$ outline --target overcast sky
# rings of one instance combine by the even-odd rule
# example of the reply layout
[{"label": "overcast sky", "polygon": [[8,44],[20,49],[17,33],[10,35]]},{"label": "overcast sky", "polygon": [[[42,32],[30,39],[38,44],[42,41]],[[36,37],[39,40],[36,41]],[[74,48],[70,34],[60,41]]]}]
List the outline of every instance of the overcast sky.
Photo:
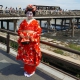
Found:
[{"label": "overcast sky", "polygon": [[74,9],[79,9],[80,11],[80,0],[0,0],[0,5],[3,5],[4,9],[7,5],[7,7],[14,7],[15,8],[20,6],[20,7],[24,8],[29,4],[43,5],[48,5],[55,6],[59,6],[63,9],[73,10]]}]

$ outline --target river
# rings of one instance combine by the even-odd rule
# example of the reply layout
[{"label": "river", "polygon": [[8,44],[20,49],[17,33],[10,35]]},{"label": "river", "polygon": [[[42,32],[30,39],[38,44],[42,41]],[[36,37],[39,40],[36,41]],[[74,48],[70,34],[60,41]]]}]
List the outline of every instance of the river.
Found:
[{"label": "river", "polygon": [[[13,27],[14,25],[11,21],[9,24],[9,27],[10,25],[9,30],[13,30],[15,28]],[[23,20],[18,20],[17,23],[17,30],[19,26],[22,21]],[[7,23],[5,22],[3,22],[3,26],[6,30],[7,28]],[[61,24],[61,20],[59,19],[57,19],[56,22],[56,24]],[[43,26],[48,27],[44,25],[46,22],[46,21],[42,21],[41,27],[45,27]],[[54,24],[55,22],[53,18],[50,22],[50,24]],[[56,26],[56,29],[59,30],[61,29],[61,26]],[[51,26],[49,27],[53,29],[55,27],[53,25],[49,25]],[[67,23],[69,23],[69,20],[66,20]],[[0,23],[0,29],[1,27],[1,21]],[[78,28],[80,28],[80,25],[78,25]],[[63,24],[65,24],[64,21]],[[70,25],[66,25],[68,26]],[[67,28],[69,27],[65,27]]]}]

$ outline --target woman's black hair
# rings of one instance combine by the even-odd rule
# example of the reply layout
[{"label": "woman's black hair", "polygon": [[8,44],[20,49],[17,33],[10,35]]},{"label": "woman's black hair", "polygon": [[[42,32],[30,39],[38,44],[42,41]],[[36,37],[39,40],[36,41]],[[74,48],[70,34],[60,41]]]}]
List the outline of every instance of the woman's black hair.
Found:
[{"label": "woman's black hair", "polygon": [[32,11],[33,15],[34,17],[35,15],[35,11],[33,11],[33,8],[31,8],[27,7],[25,11],[25,15],[28,11]]}]

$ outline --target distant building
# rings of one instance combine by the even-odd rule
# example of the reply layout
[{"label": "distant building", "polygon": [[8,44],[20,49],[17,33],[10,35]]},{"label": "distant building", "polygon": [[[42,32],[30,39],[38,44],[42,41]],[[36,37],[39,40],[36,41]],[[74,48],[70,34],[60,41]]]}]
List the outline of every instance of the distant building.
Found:
[{"label": "distant building", "polygon": [[80,11],[80,10],[70,10],[73,11]]},{"label": "distant building", "polygon": [[39,5],[33,5],[36,6],[37,11],[38,10],[59,10],[62,9],[58,6],[51,6]]}]

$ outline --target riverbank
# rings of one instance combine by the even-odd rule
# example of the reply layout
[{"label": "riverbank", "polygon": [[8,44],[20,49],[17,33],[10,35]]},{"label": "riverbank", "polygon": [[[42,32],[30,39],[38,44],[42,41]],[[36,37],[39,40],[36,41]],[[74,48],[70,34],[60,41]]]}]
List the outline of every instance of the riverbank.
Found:
[{"label": "riverbank", "polygon": [[68,33],[65,31],[57,31],[49,33],[45,33],[41,36],[44,37],[45,37],[49,39],[53,39],[59,41],[67,43],[73,43],[79,45],[80,45],[80,29],[76,29],[74,33],[74,37],[71,37],[71,33],[70,32]]},{"label": "riverbank", "polygon": [[[75,36],[73,37],[72,38],[69,34],[65,35],[65,32],[57,31],[49,33],[45,33],[41,35],[41,40],[42,40],[53,43],[54,44],[66,47],[68,47],[68,45],[72,43],[73,44],[75,44],[79,46],[80,48],[80,35],[79,37],[80,33],[80,30],[79,29],[75,31]],[[80,60],[80,55],[78,55],[65,51],[51,47],[46,45],[40,44],[40,46],[41,48],[49,50],[62,55],[70,57],[75,59]],[[14,37],[16,36],[10,35],[10,39],[15,40],[13,41],[17,41],[18,37],[19,36]],[[4,33],[0,32],[0,36],[6,36],[6,33]]]},{"label": "riverbank", "polygon": [[[65,32],[58,31],[56,32],[49,33],[45,33],[41,36],[41,40],[47,41],[52,43],[58,45],[66,47],[69,47],[70,49],[70,47],[76,50],[77,49],[79,49],[80,51],[80,30],[79,29],[75,31],[75,36],[73,37],[72,38],[70,34],[65,35]],[[73,58],[77,60],[77,59],[80,60],[80,55],[79,55],[69,52],[57,49],[49,46],[46,46],[42,44],[41,45],[42,48],[46,48],[48,50],[56,52],[59,54]]]}]

